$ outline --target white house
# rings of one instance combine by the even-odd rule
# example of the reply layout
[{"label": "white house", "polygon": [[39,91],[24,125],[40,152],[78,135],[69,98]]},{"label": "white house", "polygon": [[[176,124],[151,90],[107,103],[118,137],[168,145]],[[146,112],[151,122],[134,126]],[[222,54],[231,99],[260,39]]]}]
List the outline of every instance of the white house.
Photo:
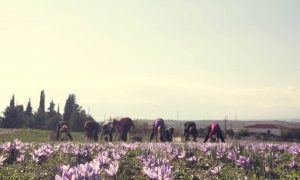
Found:
[{"label": "white house", "polygon": [[246,126],[243,128],[249,129],[248,133],[255,133],[268,134],[277,136],[281,136],[281,130],[287,129],[291,129],[289,128],[281,125],[275,124],[256,124],[254,125]]}]

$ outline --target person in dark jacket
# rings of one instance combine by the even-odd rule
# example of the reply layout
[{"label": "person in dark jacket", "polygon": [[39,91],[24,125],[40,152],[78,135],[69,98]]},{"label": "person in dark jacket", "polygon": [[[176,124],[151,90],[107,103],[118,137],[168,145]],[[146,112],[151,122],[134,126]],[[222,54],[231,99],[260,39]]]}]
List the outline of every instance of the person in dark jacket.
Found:
[{"label": "person in dark jacket", "polygon": [[168,127],[170,128],[165,129],[164,137],[164,141],[172,142],[173,140],[173,136],[172,136],[174,132],[174,128],[172,127]]},{"label": "person in dark jacket", "polygon": [[86,135],[86,139],[89,140],[94,140],[95,142],[98,141],[99,124],[97,122],[93,121],[86,121],[84,125],[84,127]]},{"label": "person in dark jacket", "polygon": [[61,138],[61,133],[65,133],[65,137],[67,137],[72,141],[73,139],[70,133],[70,128],[68,122],[64,121],[59,121],[56,126],[57,137],[57,141],[59,141]]},{"label": "person in dark jacket", "polygon": [[[210,138],[212,142],[216,142],[217,141],[218,143],[219,137],[223,143],[225,142],[224,137],[223,137],[221,129],[218,123],[214,122],[212,122],[211,124],[210,122],[209,129],[207,136],[205,138],[204,143],[207,142],[208,139]],[[216,139],[211,137],[213,136],[211,135],[213,135],[216,134],[217,136],[217,138]]]},{"label": "person in dark jacket", "polygon": [[109,137],[109,141],[112,142],[112,123],[111,121],[107,121],[103,123],[102,126],[101,135],[100,139],[101,141],[104,136],[105,141],[108,142],[108,135]]},{"label": "person in dark jacket", "polygon": [[187,141],[190,134],[193,136],[193,140],[196,141],[196,136],[197,138],[198,132],[196,126],[197,125],[193,122],[189,121],[185,123],[184,124],[185,128],[184,131],[185,141]]}]

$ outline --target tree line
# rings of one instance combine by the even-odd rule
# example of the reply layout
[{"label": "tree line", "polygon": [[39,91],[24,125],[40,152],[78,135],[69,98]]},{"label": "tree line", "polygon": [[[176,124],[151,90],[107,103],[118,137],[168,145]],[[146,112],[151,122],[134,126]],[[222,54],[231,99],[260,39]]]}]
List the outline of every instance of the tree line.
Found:
[{"label": "tree line", "polygon": [[83,131],[83,125],[86,120],[94,120],[94,118],[86,113],[82,108],[82,107],[77,104],[75,94],[70,94],[67,99],[65,105],[63,114],[60,113],[59,104],[56,111],[55,108],[55,104],[52,99],[46,111],[45,100],[45,92],[43,89],[40,94],[40,100],[38,110],[34,111],[31,105],[31,101],[30,97],[25,110],[23,104],[19,105],[15,104],[15,96],[13,95],[10,101],[9,107],[8,105],[3,112],[3,116],[0,116],[0,128],[35,128],[42,129],[55,130],[56,124],[63,119],[63,120],[68,122],[72,131]]}]

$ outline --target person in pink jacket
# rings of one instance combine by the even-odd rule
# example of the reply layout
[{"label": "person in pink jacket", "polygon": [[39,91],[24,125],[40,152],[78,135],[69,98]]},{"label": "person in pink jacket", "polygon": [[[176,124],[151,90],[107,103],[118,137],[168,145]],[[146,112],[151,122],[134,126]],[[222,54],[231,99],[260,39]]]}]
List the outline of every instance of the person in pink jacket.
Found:
[{"label": "person in pink jacket", "polygon": [[132,120],[128,117],[124,117],[117,119],[113,119],[112,123],[112,127],[115,128],[115,136],[114,140],[115,142],[117,137],[118,133],[119,135],[118,141],[120,141],[120,139],[123,141],[127,141],[127,134],[130,128],[133,127],[134,129],[134,124]]},{"label": "person in pink jacket", "polygon": [[210,122],[208,133],[204,140],[204,143],[207,142],[208,138],[212,139],[211,140],[211,141],[215,142],[216,140],[216,139],[212,138],[212,135],[216,134],[217,136],[217,140],[218,142],[219,138],[220,138],[222,142],[225,142],[224,137],[223,137],[221,129],[218,123],[214,122],[212,122],[211,124]]}]

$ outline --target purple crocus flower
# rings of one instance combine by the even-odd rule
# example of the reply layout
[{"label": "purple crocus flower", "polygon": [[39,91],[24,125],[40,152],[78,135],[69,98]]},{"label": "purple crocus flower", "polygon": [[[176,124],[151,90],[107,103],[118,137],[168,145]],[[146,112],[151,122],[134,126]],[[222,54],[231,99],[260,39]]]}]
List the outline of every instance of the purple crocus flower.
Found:
[{"label": "purple crocus flower", "polygon": [[186,159],[187,161],[194,162],[198,162],[200,159],[201,158],[197,156],[193,156],[191,157]]},{"label": "purple crocus flower", "polygon": [[109,169],[104,169],[104,171],[108,176],[112,177],[116,177],[119,166],[119,162],[117,161],[115,161],[111,163],[109,167]]},{"label": "purple crocus flower", "polygon": [[121,159],[121,156],[117,153],[112,153],[112,155],[113,159],[117,161],[117,160]]},{"label": "purple crocus flower", "polygon": [[170,166],[170,163],[166,163],[166,164],[161,166],[161,168],[158,167],[158,171],[159,179],[170,180],[171,180],[173,179],[169,177],[172,176],[172,172],[171,171],[172,166]]},{"label": "purple crocus flower", "polygon": [[58,166],[58,170],[61,172],[64,172],[69,170],[70,169],[70,165],[61,165],[63,166]]},{"label": "purple crocus flower", "polygon": [[77,172],[78,172],[83,175],[85,175],[89,170],[88,166],[89,167],[88,163],[84,163],[86,164],[79,164],[77,168]]},{"label": "purple crocus flower", "polygon": [[150,158],[146,159],[142,162],[143,166],[148,167],[154,167],[155,165],[156,164],[154,159]]},{"label": "purple crocus flower", "polygon": [[153,167],[151,168],[143,167],[143,171],[142,169],[143,174],[147,175],[150,179],[157,179],[158,176],[156,172],[155,173],[155,168]]},{"label": "purple crocus flower", "polygon": [[8,158],[6,157],[0,156],[0,166],[2,166],[4,161]]},{"label": "purple crocus flower", "polygon": [[109,164],[111,161],[111,159],[106,156],[102,156],[100,153],[97,158],[98,161],[102,164]]},{"label": "purple crocus flower", "polygon": [[2,147],[3,150],[6,151],[10,151],[10,150],[12,147],[12,143],[10,142],[5,142]]},{"label": "purple crocus flower", "polygon": [[142,172],[146,175],[151,179],[156,180],[170,180],[174,179],[170,176],[172,176],[171,170],[172,166],[170,166],[170,163],[165,163],[167,164],[160,166],[162,167],[155,167],[149,168],[143,167],[143,168]]},{"label": "purple crocus flower", "polygon": [[18,158],[16,158],[16,162],[23,162],[25,157],[24,155],[20,155],[20,157]]},{"label": "purple crocus flower", "polygon": [[57,175],[55,176],[55,180],[75,180],[79,178],[77,177],[75,172],[73,171],[68,171],[70,172],[67,171],[65,172],[64,173],[63,171],[62,176]]},{"label": "purple crocus flower", "polygon": [[272,158],[275,159],[279,159],[281,157],[277,154],[272,153]]},{"label": "purple crocus flower", "polygon": [[180,157],[180,159],[185,157],[186,155],[186,151],[181,151],[178,156],[179,159]]},{"label": "purple crocus flower", "polygon": [[294,161],[293,160],[290,164],[289,162],[289,166],[292,168],[298,168],[299,167],[299,163]]},{"label": "purple crocus flower", "polygon": [[88,153],[87,150],[81,150],[83,151],[79,151],[79,155],[83,157],[87,156]]},{"label": "purple crocus flower", "polygon": [[169,161],[167,158],[158,158],[156,161],[156,165],[158,166],[163,165],[170,162]]},{"label": "purple crocus flower", "polygon": [[226,156],[229,160],[234,161],[236,160],[237,152],[235,151],[231,151],[226,155],[228,156]]},{"label": "purple crocus flower", "polygon": [[44,154],[42,150],[40,149],[36,150],[33,151],[35,155],[39,157],[43,155]]},{"label": "purple crocus flower", "polygon": [[39,158],[38,157],[34,157],[36,156],[32,153],[30,154],[31,156],[31,160],[34,162],[38,163],[39,162]]},{"label": "purple crocus flower", "polygon": [[245,156],[240,156],[239,160],[236,161],[237,165],[238,165],[245,170],[249,170],[251,168],[252,164],[253,161],[251,157],[248,157],[248,158]]},{"label": "purple crocus flower", "polygon": [[216,175],[220,173],[222,165],[221,167],[221,165],[216,167],[212,170],[210,170],[212,174]]}]

